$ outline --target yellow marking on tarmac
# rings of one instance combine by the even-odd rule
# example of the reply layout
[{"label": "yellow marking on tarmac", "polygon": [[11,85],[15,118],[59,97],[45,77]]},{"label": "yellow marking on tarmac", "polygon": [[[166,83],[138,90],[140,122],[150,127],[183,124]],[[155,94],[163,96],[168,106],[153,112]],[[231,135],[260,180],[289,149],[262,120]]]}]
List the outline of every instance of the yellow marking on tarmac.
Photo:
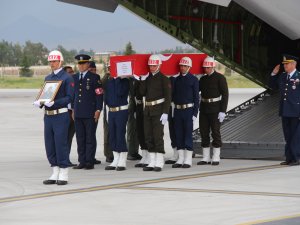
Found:
[{"label": "yellow marking on tarmac", "polygon": [[272,165],[246,168],[234,169],[223,171],[218,171],[201,173],[171,177],[161,178],[148,180],[129,182],[114,184],[110,185],[98,186],[88,188],[84,188],[74,189],[63,191],[57,191],[44,193],[40,193],[29,195],[17,196],[4,198],[0,198],[0,204],[3,203],[19,201],[26,200],[30,200],[40,198],[59,196],[63,195],[89,192],[119,188],[130,187],[134,186],[165,182],[183,180],[190,179],[207,177],[214,176],[231,174],[248,172],[264,170],[280,168],[287,167],[276,164],[277,165]]},{"label": "yellow marking on tarmac", "polygon": [[300,198],[300,194],[284,193],[261,192],[241,191],[220,190],[206,189],[199,189],[179,188],[175,188],[155,187],[140,187],[132,186],[134,187],[130,187],[118,188],[119,189],[127,189],[138,190],[157,191],[167,191],[186,192],[192,192],[211,193],[229,194],[240,195],[249,195],[268,196],[283,197],[287,197]]},{"label": "yellow marking on tarmac", "polygon": [[300,217],[300,214],[295,214],[297,215],[285,216],[279,217],[271,219],[259,220],[245,223],[237,224],[240,225],[253,225],[263,223],[278,221],[287,219],[291,219],[295,218]]}]

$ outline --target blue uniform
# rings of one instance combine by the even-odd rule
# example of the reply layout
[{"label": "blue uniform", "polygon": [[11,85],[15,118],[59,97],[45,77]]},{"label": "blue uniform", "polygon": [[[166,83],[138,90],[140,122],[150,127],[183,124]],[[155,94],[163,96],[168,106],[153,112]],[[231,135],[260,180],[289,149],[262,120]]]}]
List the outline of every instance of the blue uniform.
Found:
[{"label": "blue uniform", "polygon": [[117,106],[118,107],[124,106],[122,107],[128,106],[129,84],[129,79],[124,79],[118,78],[114,79],[110,78],[107,83],[106,90],[105,101],[106,105],[110,108],[108,117],[109,133],[109,144],[112,150],[116,152],[128,152],[125,136],[126,132],[126,128],[128,117],[128,109],[122,110],[118,110]]},{"label": "blue uniform", "polygon": [[188,72],[185,76],[181,75],[176,78],[174,83],[173,100],[175,105],[174,114],[174,123],[177,149],[184,149],[188,150],[193,151],[193,142],[192,138],[193,124],[193,116],[197,117],[199,106],[199,84],[198,79],[194,76]]},{"label": "blue uniform", "polygon": [[272,76],[270,82],[270,87],[273,89],[279,89],[280,93],[279,116],[283,117],[282,118],[282,122],[284,137],[286,142],[285,149],[285,154],[287,163],[299,161],[300,155],[300,93],[300,72],[296,70],[290,79],[286,72],[281,74]]},{"label": "blue uniform", "polygon": [[80,80],[80,73],[74,74],[75,90],[75,94],[73,106],[74,110],[75,124],[76,136],[78,149],[78,160],[81,165],[93,165],[95,157],[96,149],[96,131],[97,123],[94,117],[95,113],[97,110],[101,111],[103,106],[103,91],[99,76],[91,72],[87,72],[84,76],[82,80]]},{"label": "blue uniform", "polygon": [[[68,143],[68,129],[70,121],[69,114],[67,110],[66,112],[53,115],[44,115],[44,134],[46,151],[48,160],[52,167],[57,166],[61,168],[67,168],[69,164]],[[49,107],[45,106],[45,110],[55,110],[65,108],[67,108],[68,104],[72,102],[74,93],[74,82],[72,77],[62,69],[56,74],[52,73],[45,78],[45,81],[63,81],[55,97],[53,106]]]}]

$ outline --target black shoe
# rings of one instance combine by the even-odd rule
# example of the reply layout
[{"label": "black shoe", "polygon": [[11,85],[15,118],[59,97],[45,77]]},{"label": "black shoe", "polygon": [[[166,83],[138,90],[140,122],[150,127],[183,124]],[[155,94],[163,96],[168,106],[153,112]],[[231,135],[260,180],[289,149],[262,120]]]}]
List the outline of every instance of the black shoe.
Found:
[{"label": "black shoe", "polygon": [[200,161],[196,164],[199,165],[206,165],[211,164],[211,162],[201,161]]},{"label": "black shoe", "polygon": [[216,166],[219,165],[219,162],[215,161],[214,163],[214,160],[211,164],[212,166]]},{"label": "black shoe", "polygon": [[73,169],[84,169],[85,167],[85,165],[81,164],[78,165],[73,167]]},{"label": "black shoe", "polygon": [[173,160],[167,160],[166,159],[165,164],[175,164],[177,162]]},{"label": "black shoe", "polygon": [[105,170],[115,170],[117,168],[113,166],[107,166],[106,165]]},{"label": "black shoe", "polygon": [[69,182],[68,181],[58,180],[57,183],[57,185],[65,185]]},{"label": "black shoe", "polygon": [[141,168],[145,167],[146,164],[140,163],[136,164],[135,165],[136,168]]},{"label": "black shoe", "polygon": [[284,161],[279,164],[281,165],[288,165],[292,162],[286,161]]},{"label": "black shoe", "polygon": [[94,159],[94,164],[98,164],[96,165],[101,164],[101,161],[96,159]]},{"label": "black shoe", "polygon": [[153,171],[157,172],[161,172],[162,170],[162,168],[160,167],[154,167]]},{"label": "black shoe", "polygon": [[94,169],[94,165],[92,164],[87,164],[85,167],[86,170],[89,170]]},{"label": "black shoe", "polygon": [[55,180],[51,180],[47,179],[49,180],[45,180],[44,179],[43,184],[48,185],[55,184],[58,182]]},{"label": "black shoe", "polygon": [[70,167],[74,167],[78,165],[71,162],[70,161],[68,166]]},{"label": "black shoe", "polygon": [[184,164],[183,163],[182,168],[190,168],[192,166],[188,164]]},{"label": "black shoe", "polygon": [[111,163],[112,163],[114,158],[112,157],[113,158],[106,157],[106,162]]},{"label": "black shoe", "polygon": [[118,171],[122,171],[126,170],[126,167],[117,167],[116,170]]},{"label": "black shoe", "polygon": [[132,161],[137,160],[141,160],[142,158],[142,156],[138,154],[133,154],[135,155],[129,155],[127,156],[127,160],[134,160]]},{"label": "black shoe", "polygon": [[181,168],[182,166],[182,164],[178,164],[176,163],[172,165],[172,168]]},{"label": "black shoe", "polygon": [[291,162],[287,165],[291,166],[295,166],[300,165],[300,162],[298,161],[293,161],[295,162]]},{"label": "black shoe", "polygon": [[155,169],[152,167],[145,167],[144,166],[143,171],[153,171]]}]

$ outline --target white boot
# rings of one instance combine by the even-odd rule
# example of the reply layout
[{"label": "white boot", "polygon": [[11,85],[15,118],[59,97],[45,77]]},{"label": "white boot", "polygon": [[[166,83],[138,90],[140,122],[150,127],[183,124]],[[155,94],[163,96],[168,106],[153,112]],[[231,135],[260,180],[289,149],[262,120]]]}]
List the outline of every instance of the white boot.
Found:
[{"label": "white boot", "polygon": [[120,153],[115,151],[113,151],[114,160],[113,161],[110,165],[105,167],[105,170],[115,170],[118,164],[120,156]]},{"label": "white boot", "polygon": [[218,148],[213,148],[213,154],[212,161],[212,165],[219,165],[220,159],[220,150],[222,149]]},{"label": "white boot", "polygon": [[155,153],[156,155],[156,162],[155,166],[154,171],[159,172],[161,171],[164,165],[164,155],[161,153]]},{"label": "white boot", "polygon": [[156,164],[156,153],[151,152],[150,154],[149,152],[150,158],[150,164],[149,162],[148,166],[144,167],[143,170],[144,171],[152,171],[154,168]]},{"label": "white boot", "polygon": [[211,159],[210,154],[210,147],[204,147],[202,148],[203,150],[203,157],[201,161],[196,164],[198,165],[203,165],[210,164]]},{"label": "white boot", "polygon": [[182,168],[190,168],[192,165],[192,159],[193,151],[185,150],[184,153],[185,153],[184,162]]},{"label": "white boot", "polygon": [[145,152],[145,158],[144,165],[146,165],[146,166],[150,164],[151,159],[150,154],[148,150],[144,150]]},{"label": "white boot", "polygon": [[147,159],[146,159],[148,151],[146,150],[141,150],[142,152],[142,159],[134,166],[137,167],[145,167],[143,166],[147,163],[145,163]]},{"label": "white boot", "polygon": [[178,152],[178,157],[179,155],[178,159],[175,164],[172,165],[172,168],[178,168],[182,167],[182,166],[184,162],[184,150],[182,149],[177,150]]},{"label": "white boot", "polygon": [[59,171],[59,175],[57,183],[57,185],[66,185],[68,182],[68,168],[60,168]]},{"label": "white boot", "polygon": [[173,147],[173,155],[170,159],[165,162],[167,164],[173,164],[177,161],[179,156],[178,153],[176,146],[174,149]]},{"label": "white boot", "polygon": [[126,164],[127,156],[128,152],[121,152],[120,155],[116,170],[119,171],[127,170],[126,169]]},{"label": "white boot", "polygon": [[57,180],[58,180],[60,168],[58,166],[53,166],[55,167],[52,167],[53,170],[52,174],[48,179],[43,181],[44,184],[56,184]]}]

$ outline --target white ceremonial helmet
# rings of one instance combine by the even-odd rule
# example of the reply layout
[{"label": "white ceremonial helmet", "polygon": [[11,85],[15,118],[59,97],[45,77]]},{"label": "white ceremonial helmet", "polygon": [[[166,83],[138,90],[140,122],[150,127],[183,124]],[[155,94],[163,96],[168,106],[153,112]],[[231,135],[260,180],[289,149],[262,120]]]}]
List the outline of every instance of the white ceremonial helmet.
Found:
[{"label": "white ceremonial helmet", "polygon": [[182,65],[192,67],[192,62],[191,58],[187,57],[184,57],[180,60],[179,65]]},{"label": "white ceremonial helmet", "polygon": [[215,61],[213,57],[208,57],[210,56],[206,57],[204,61],[203,62],[202,68],[203,67],[215,67],[216,65]]},{"label": "white ceremonial helmet", "polygon": [[54,50],[50,52],[48,56],[48,62],[53,61],[64,61],[64,60],[63,56],[61,52],[57,50]]},{"label": "white ceremonial helmet", "polygon": [[151,55],[148,60],[148,64],[149,66],[152,65],[161,65],[162,63],[162,62],[161,58],[157,55]]}]

